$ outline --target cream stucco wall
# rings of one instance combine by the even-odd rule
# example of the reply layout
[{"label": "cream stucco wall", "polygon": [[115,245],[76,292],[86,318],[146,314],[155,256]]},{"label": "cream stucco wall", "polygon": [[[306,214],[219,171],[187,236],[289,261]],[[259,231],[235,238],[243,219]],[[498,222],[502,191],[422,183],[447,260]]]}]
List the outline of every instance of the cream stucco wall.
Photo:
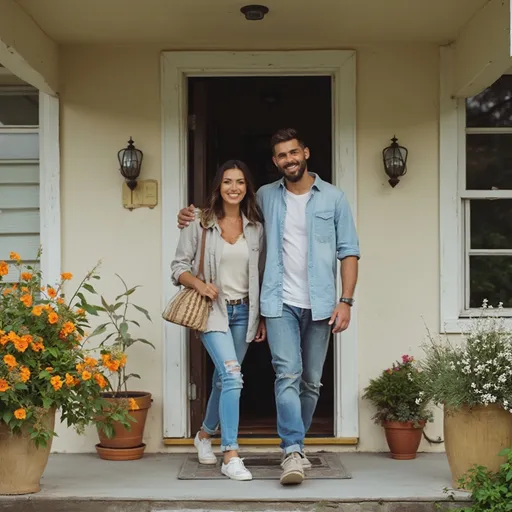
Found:
[{"label": "cream stucco wall", "polygon": [[[418,356],[425,330],[423,321],[434,329],[438,324],[438,111],[438,49],[435,45],[357,47],[358,201],[358,223],[363,256],[358,291],[359,315],[359,382],[361,388],[384,367],[406,352]],[[145,441],[150,452],[165,451],[162,441],[162,338],[160,317],[162,280],[169,277],[161,275],[161,207],[130,212],[121,207],[121,182],[116,155],[131,135],[144,154],[142,178],[160,179],[161,158],[160,75],[160,48],[154,46],[118,47],[63,47],[61,54],[61,108],[63,268],[78,275],[85,272],[99,259],[103,259],[100,289],[112,296],[119,289],[113,274],[118,272],[131,284],[144,284],[134,299],[149,310],[154,320],[153,324],[143,323],[143,336],[156,342],[157,349],[137,348],[130,352],[131,370],[141,374],[142,382],[131,385],[153,392],[154,401],[149,413]],[[394,190],[387,184],[381,161],[381,151],[394,134],[410,150],[409,173]],[[368,404],[360,403],[360,450],[385,450],[386,446],[382,431],[371,422]],[[80,438],[60,425],[54,451],[92,451],[97,440],[93,430]],[[442,426],[439,420],[427,430],[431,436],[438,435]]]}]

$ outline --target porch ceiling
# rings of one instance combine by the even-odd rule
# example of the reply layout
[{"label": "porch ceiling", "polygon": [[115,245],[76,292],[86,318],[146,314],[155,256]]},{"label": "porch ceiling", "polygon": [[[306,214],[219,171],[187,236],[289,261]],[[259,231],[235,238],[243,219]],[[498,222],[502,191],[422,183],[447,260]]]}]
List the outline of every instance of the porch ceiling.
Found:
[{"label": "porch ceiling", "polygon": [[460,30],[489,0],[314,0],[259,0],[271,9],[263,22],[247,22],[239,10],[241,6],[254,2],[246,0],[90,0],[83,2],[68,0],[16,0],[49,37],[61,44],[87,43],[91,44],[160,43],[175,48],[224,48],[243,49],[327,47],[382,42],[428,42],[442,44],[455,40]]}]

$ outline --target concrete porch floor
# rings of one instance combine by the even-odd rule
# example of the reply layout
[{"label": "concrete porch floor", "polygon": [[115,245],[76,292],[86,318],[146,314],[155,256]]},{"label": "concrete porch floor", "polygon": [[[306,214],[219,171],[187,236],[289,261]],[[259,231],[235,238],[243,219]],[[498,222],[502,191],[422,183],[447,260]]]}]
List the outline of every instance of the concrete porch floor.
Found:
[{"label": "concrete porch floor", "polygon": [[394,461],[387,454],[343,453],[341,459],[353,478],[344,480],[307,480],[299,487],[283,487],[275,480],[258,480],[250,482],[235,482],[228,480],[178,480],[177,476],[185,458],[185,454],[166,454],[146,455],[142,460],[127,462],[112,462],[100,460],[95,454],[56,454],[51,456],[42,480],[41,493],[20,497],[0,497],[0,511],[98,511],[215,510],[322,510],[344,510],[353,512],[368,511],[435,511],[436,501],[457,507],[468,500],[468,494],[456,492],[453,501],[442,490],[450,486],[450,473],[445,454],[419,454],[417,459],[410,461]]}]

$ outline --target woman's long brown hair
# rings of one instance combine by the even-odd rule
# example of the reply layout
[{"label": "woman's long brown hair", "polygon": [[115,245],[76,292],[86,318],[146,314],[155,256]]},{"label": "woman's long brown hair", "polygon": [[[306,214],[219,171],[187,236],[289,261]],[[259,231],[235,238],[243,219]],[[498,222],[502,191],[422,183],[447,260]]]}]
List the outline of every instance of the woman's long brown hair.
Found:
[{"label": "woman's long brown hair", "polygon": [[223,201],[220,190],[225,171],[232,169],[238,169],[243,173],[246,186],[246,194],[240,204],[240,210],[251,223],[262,222],[262,216],[256,200],[256,196],[251,174],[247,165],[243,162],[239,160],[228,160],[219,167],[212,183],[212,191],[206,207],[202,209],[201,220],[203,226],[208,226],[217,220],[221,219],[225,216]]}]

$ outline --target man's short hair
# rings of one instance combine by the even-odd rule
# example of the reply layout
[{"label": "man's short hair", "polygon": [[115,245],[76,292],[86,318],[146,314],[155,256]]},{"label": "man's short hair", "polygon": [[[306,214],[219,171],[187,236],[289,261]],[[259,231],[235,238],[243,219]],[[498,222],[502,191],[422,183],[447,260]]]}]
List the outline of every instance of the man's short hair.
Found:
[{"label": "man's short hair", "polygon": [[274,154],[274,149],[276,145],[281,143],[286,142],[293,140],[297,140],[302,148],[304,148],[305,144],[303,140],[298,133],[297,129],[291,128],[284,128],[280,129],[273,134],[271,138],[271,149]]}]

